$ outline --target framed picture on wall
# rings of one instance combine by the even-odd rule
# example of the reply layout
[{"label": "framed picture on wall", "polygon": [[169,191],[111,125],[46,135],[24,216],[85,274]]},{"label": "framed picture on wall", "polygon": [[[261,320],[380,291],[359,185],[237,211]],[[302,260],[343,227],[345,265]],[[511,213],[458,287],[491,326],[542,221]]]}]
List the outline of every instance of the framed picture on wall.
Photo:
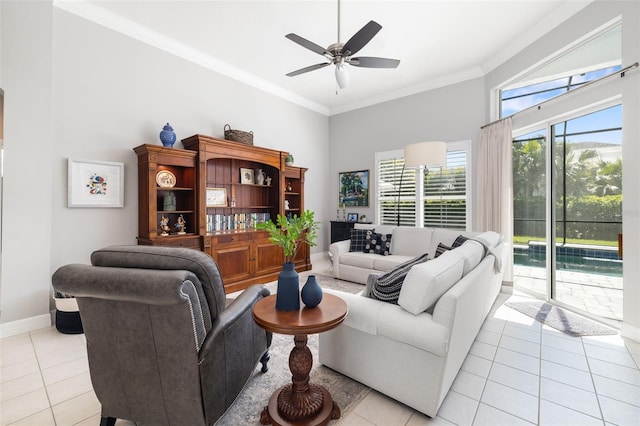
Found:
[{"label": "framed picture on wall", "polygon": [[101,161],[68,159],[68,207],[116,208],[122,208],[124,204],[124,163]]},{"label": "framed picture on wall", "polygon": [[365,207],[369,206],[369,170],[360,170],[362,171],[340,172],[339,175],[339,206],[350,207]]}]

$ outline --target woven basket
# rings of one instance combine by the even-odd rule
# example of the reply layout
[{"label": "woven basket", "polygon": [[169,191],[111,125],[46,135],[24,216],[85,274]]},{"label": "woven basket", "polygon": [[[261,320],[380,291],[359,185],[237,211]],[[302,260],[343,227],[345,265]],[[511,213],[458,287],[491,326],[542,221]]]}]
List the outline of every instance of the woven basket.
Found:
[{"label": "woven basket", "polygon": [[228,140],[238,142],[249,145],[253,145],[253,131],[247,132],[239,130],[235,130],[231,129],[229,124],[224,125],[224,131],[225,139]]}]

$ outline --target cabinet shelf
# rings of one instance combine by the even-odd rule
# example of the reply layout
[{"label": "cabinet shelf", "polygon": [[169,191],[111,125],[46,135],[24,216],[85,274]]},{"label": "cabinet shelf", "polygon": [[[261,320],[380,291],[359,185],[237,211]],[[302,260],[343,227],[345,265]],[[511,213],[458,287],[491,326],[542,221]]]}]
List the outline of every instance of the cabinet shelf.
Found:
[{"label": "cabinet shelf", "polygon": [[166,215],[171,214],[190,214],[195,212],[192,210],[173,210],[163,211],[159,210],[158,209],[157,214],[162,214]]}]

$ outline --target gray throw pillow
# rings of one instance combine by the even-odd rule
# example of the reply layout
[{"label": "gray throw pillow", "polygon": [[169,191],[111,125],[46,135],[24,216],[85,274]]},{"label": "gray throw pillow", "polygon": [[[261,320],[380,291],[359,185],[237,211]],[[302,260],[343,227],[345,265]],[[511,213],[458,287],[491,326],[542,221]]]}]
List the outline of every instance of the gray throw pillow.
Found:
[{"label": "gray throw pillow", "polygon": [[376,280],[372,284],[371,290],[367,296],[373,299],[379,300],[395,304],[397,304],[404,279],[411,268],[416,265],[427,261],[428,253],[422,255],[405,262],[397,266],[391,270],[377,276],[369,276],[370,281]]}]

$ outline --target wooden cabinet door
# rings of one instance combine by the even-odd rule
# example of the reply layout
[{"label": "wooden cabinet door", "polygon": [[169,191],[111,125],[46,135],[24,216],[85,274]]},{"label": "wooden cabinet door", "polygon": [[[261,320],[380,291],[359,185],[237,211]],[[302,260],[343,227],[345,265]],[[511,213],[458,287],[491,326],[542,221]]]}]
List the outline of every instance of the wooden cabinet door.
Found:
[{"label": "wooden cabinet door", "polygon": [[255,251],[254,261],[255,265],[255,271],[256,275],[278,273],[282,268],[284,262],[284,258],[282,248],[271,243],[268,238],[257,238],[254,243]]},{"label": "wooden cabinet door", "polygon": [[250,241],[239,241],[235,242],[212,244],[211,251],[211,255],[214,259],[223,278],[225,286],[230,283],[246,279],[253,275],[252,266],[252,245]]}]

